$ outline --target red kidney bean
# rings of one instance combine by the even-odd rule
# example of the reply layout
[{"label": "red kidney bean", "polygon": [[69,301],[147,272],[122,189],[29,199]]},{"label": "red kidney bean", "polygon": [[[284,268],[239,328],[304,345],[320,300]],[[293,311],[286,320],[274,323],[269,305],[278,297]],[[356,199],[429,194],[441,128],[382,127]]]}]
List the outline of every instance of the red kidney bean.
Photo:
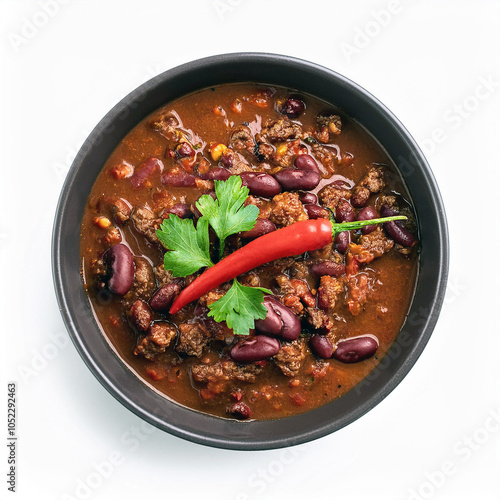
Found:
[{"label": "red kidney bean", "polygon": [[319,277],[326,275],[337,277],[339,277],[345,274],[345,265],[343,264],[331,261],[326,261],[324,262],[316,263],[310,266],[311,273]]},{"label": "red kidney bean", "polygon": [[318,200],[317,196],[313,193],[309,192],[300,192],[299,195],[299,200],[304,204],[318,204]]},{"label": "red kidney bean", "polygon": [[330,212],[326,209],[318,205],[312,204],[307,204],[303,206],[308,215],[309,219],[320,219],[320,218],[329,220],[330,218]]},{"label": "red kidney bean", "polygon": [[260,319],[255,321],[255,328],[261,332],[279,336],[286,340],[294,340],[298,338],[301,332],[301,325],[299,320],[292,311],[292,310],[282,304],[275,298],[271,296],[265,296],[264,300],[264,304],[268,311],[265,319]]},{"label": "red kidney bean", "polygon": [[301,170],[294,168],[286,168],[274,174],[274,178],[279,182],[285,191],[294,190],[310,190],[316,188],[322,178],[319,173],[313,171]]},{"label": "red kidney bean", "polygon": [[239,233],[241,237],[247,239],[254,239],[265,234],[272,232],[276,230],[275,224],[268,219],[257,219],[255,226],[251,230]]},{"label": "red kidney bean", "polygon": [[182,219],[191,217],[193,214],[191,210],[189,205],[185,203],[177,203],[170,208],[165,212],[163,217],[166,218],[165,215],[170,214],[174,214],[178,216],[178,217]]},{"label": "red kidney bean", "polygon": [[231,175],[231,173],[225,168],[221,167],[217,167],[213,169],[212,169],[201,177],[204,179],[213,180],[227,180]]},{"label": "red kidney bean", "polygon": [[181,289],[180,284],[175,282],[171,282],[161,287],[153,296],[150,300],[149,303],[152,309],[156,311],[161,311],[165,310],[169,308],[175,297],[179,294]]},{"label": "red kidney bean", "polygon": [[233,155],[223,154],[220,159],[225,168],[231,168],[233,165]]},{"label": "red kidney bean", "polygon": [[305,104],[302,100],[295,98],[289,98],[281,107],[280,112],[290,118],[297,118],[300,114],[304,112],[305,108]]},{"label": "red kidney bean", "polygon": [[142,300],[139,299],[134,302],[130,310],[130,316],[132,321],[136,327],[140,331],[146,331],[149,327],[151,320],[151,310],[148,304]]},{"label": "red kidney bean", "polygon": [[356,216],[355,212],[353,208],[348,201],[341,199],[337,205],[335,212],[335,218],[337,222],[352,222],[356,220]]},{"label": "red kidney bean", "polygon": [[[359,211],[357,216],[357,220],[361,221],[374,219],[378,217],[376,210],[372,206],[368,206],[363,208]],[[361,228],[361,234],[368,234],[376,230],[376,225],[368,225],[370,226],[365,226]]]},{"label": "red kidney bean", "polygon": [[240,342],[233,346],[230,352],[230,355],[233,360],[242,363],[248,363],[265,360],[277,354],[280,348],[280,344],[277,339],[264,335],[256,335]]},{"label": "red kidney bean", "polygon": [[[397,221],[391,221],[383,224],[384,229],[389,236],[397,243],[404,246],[409,247],[413,246],[416,242],[415,238],[412,233],[405,228]],[[382,205],[380,212],[382,217],[386,217],[396,215],[400,213],[387,205]]]},{"label": "red kidney bean", "polygon": [[162,172],[164,167],[162,162],[158,158],[150,157],[139,165],[139,167],[135,170],[134,174],[130,177],[130,181],[132,185],[136,190],[142,187],[146,181],[148,177],[156,171]]},{"label": "red kidney bean", "polygon": [[312,335],[309,341],[309,344],[313,352],[319,357],[324,359],[328,359],[332,357],[333,351],[333,346],[331,342],[328,337],[321,335],[316,334]]},{"label": "red kidney bean", "polygon": [[311,171],[315,172],[319,174],[320,172],[316,161],[311,155],[307,154],[302,154],[295,157],[294,161],[294,165],[297,169]]},{"label": "red kidney bean", "polygon": [[345,253],[347,250],[349,246],[351,240],[351,236],[350,231],[345,231],[338,233],[335,237],[334,241],[334,245],[336,250],[341,253]]},{"label": "red kidney bean", "polygon": [[196,154],[194,150],[190,144],[186,142],[183,142],[176,147],[176,152],[178,156],[182,158],[185,157],[192,157]]},{"label": "red kidney bean", "polygon": [[117,295],[125,295],[131,287],[134,280],[134,275],[135,271],[134,266],[133,256],[128,247],[123,244],[119,243],[107,250],[104,256],[104,260],[110,270],[111,277],[108,282],[108,287],[111,292]]},{"label": "red kidney bean", "polygon": [[178,187],[191,187],[196,185],[195,180],[195,176],[186,172],[187,171],[180,170],[174,171],[172,170],[162,175],[161,180],[162,184],[167,186]]},{"label": "red kidney bean", "polygon": [[241,420],[245,420],[251,418],[252,412],[249,406],[242,402],[236,402],[231,405],[227,408],[227,412],[236,418]]},{"label": "red kidney bean", "polygon": [[368,358],[374,355],[378,347],[379,343],[375,336],[366,335],[343,340],[338,342],[337,347],[332,357],[344,363],[355,363]]},{"label": "red kidney bean", "polygon": [[242,180],[242,184],[247,187],[252,195],[270,198],[280,193],[281,191],[281,187],[277,180],[272,176],[266,173],[250,172],[244,172],[239,175]]}]

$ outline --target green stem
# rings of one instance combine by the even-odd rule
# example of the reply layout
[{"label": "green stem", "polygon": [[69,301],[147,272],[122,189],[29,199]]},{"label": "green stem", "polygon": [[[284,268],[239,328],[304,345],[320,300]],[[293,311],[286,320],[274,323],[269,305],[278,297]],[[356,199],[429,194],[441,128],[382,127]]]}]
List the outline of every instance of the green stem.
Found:
[{"label": "green stem", "polygon": [[225,246],[225,239],[221,240],[219,240],[219,245],[218,258],[219,262],[222,258]]},{"label": "green stem", "polygon": [[408,218],[406,216],[398,215],[399,216],[394,216],[361,221],[357,221],[349,222],[338,223],[332,222],[332,234],[333,240],[337,234],[344,231],[355,230],[365,226],[393,221],[398,220],[405,220]]}]

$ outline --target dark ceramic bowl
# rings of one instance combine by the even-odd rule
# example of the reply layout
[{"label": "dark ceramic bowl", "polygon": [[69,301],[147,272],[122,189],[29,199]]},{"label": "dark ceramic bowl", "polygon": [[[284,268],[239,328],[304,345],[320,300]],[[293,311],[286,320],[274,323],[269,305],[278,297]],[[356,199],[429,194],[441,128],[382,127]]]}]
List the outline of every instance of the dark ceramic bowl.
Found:
[{"label": "dark ceramic bowl", "polygon": [[[437,320],[444,297],[448,268],[448,239],[445,213],[438,187],[428,164],[414,140],[392,113],[364,89],[337,73],[312,63],[281,55],[252,53],[222,55],[198,60],[167,71],[144,84],[127,96],[106,115],[92,132],[80,150],[68,174],[58,205],[53,234],[53,276],[61,313],[74,344],[88,367],[111,394],[128,408],[148,422],[170,433],[202,444],[231,449],[271,449],[307,442],[337,430],[357,419],[380,402],[399,384],[417,360],[429,339]],[[305,92],[338,106],[372,133],[397,164],[412,198],[419,224],[421,247],[420,268],[414,297],[408,318],[395,343],[377,368],[362,382],[342,398],[304,414],[277,420],[243,422],[215,417],[189,409],[167,399],[148,386],[125,365],[110,346],[96,323],[80,277],[80,227],[86,201],[92,186],[104,163],[123,137],[146,116],[169,101],[199,89],[224,83],[248,81],[283,86]]]}]

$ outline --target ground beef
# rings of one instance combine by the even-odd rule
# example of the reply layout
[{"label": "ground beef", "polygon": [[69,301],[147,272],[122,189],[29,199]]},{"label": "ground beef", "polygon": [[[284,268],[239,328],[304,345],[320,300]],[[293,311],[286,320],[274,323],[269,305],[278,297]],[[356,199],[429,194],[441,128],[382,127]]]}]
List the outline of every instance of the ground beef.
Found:
[{"label": "ground beef", "polygon": [[302,304],[309,307],[314,307],[316,303],[316,299],[312,294],[310,289],[306,281],[298,279],[290,279],[284,274],[280,274],[275,278],[280,288],[282,294],[284,295],[282,300],[285,305],[293,310],[295,314],[300,315],[303,311],[304,307]]},{"label": "ground beef", "polygon": [[128,315],[133,323],[139,331],[144,331],[148,330],[151,320],[151,310],[148,304],[141,300],[136,300],[128,311]]},{"label": "ground beef", "polygon": [[318,194],[319,201],[325,206],[326,206],[332,210],[335,210],[338,204],[341,199],[348,200],[351,196],[351,192],[332,183],[324,187]]},{"label": "ground beef", "polygon": [[305,339],[299,337],[299,339],[283,344],[283,345],[278,353],[273,359],[274,362],[287,377],[292,377],[297,375],[301,367],[306,355],[306,351],[307,347]]},{"label": "ground beef", "polygon": [[300,201],[298,193],[285,192],[277,195],[273,198],[270,216],[270,220],[274,223],[280,226],[286,226],[298,221],[307,220],[308,217],[303,205]]},{"label": "ground beef", "polygon": [[255,382],[256,378],[262,371],[262,367],[254,364],[240,365],[231,360],[224,361],[220,361],[211,365],[200,364],[192,366],[192,373],[194,380],[201,383],[218,382],[222,381],[227,382],[233,380],[252,383]]},{"label": "ground beef", "polygon": [[382,195],[377,198],[375,205],[376,208],[379,212],[382,206],[386,205],[392,209],[398,211],[399,213],[399,205],[398,205],[396,197],[392,195]]},{"label": "ground beef", "polygon": [[255,143],[251,131],[249,127],[244,125],[239,125],[232,130],[229,141],[229,147],[235,150],[246,150],[253,154],[254,150]]},{"label": "ground beef", "polygon": [[210,332],[200,323],[184,323],[179,326],[180,336],[176,348],[179,353],[184,353],[191,356],[201,357],[203,349],[208,343],[211,337]]},{"label": "ground beef", "polygon": [[340,116],[332,114],[330,115],[318,115],[317,119],[316,119],[318,126],[323,127],[327,127],[330,133],[337,135],[341,134],[342,126],[342,122]]},{"label": "ground beef", "polygon": [[390,250],[394,245],[394,241],[388,238],[385,234],[381,228],[377,228],[376,230],[366,235],[361,236],[359,242],[362,247],[369,252],[372,256],[371,261],[375,258],[379,258]]},{"label": "ground beef", "polygon": [[134,353],[136,355],[140,355],[149,360],[154,360],[159,354],[164,353],[167,348],[175,337],[177,333],[176,327],[169,323],[157,321],[151,325],[148,330],[146,336],[140,338]]},{"label": "ground beef", "polygon": [[342,280],[334,277],[325,275],[321,277],[317,295],[318,295],[318,307],[323,310],[328,311],[333,309],[337,303],[340,297],[344,292],[344,285]]},{"label": "ground beef", "polygon": [[258,142],[255,148],[255,153],[259,161],[261,162],[265,160],[270,161],[268,160],[272,159],[275,152],[275,148],[271,145],[267,143],[263,142]]},{"label": "ground beef", "polygon": [[214,181],[212,180],[206,180],[198,178],[195,178],[195,182],[196,188],[200,190],[205,192],[210,191],[214,189]]},{"label": "ground beef", "polygon": [[359,183],[359,185],[368,188],[371,193],[377,193],[381,191],[385,187],[384,172],[382,167],[373,167],[369,167],[369,168],[367,173]]},{"label": "ground beef", "polygon": [[302,261],[298,261],[294,262],[291,268],[291,275],[293,278],[300,279],[306,279],[309,275],[309,271],[308,267],[306,263]]},{"label": "ground beef", "polygon": [[198,299],[198,303],[203,306],[208,306],[221,298],[225,295],[226,291],[224,290],[213,290],[203,295]]},{"label": "ground beef", "polygon": [[134,210],[131,217],[133,221],[135,229],[141,234],[148,238],[151,242],[158,243],[159,241],[156,235],[156,231],[159,227],[162,221],[160,218],[156,218],[154,214],[149,210],[143,207],[139,207]]},{"label": "ground beef", "polygon": [[367,302],[368,295],[371,290],[371,284],[368,276],[364,273],[358,273],[358,274],[348,277],[347,282],[348,293],[347,298],[347,302],[349,310],[353,316],[357,316],[362,312],[364,304]]},{"label": "ground beef", "polygon": [[[291,167],[294,159],[296,155],[300,154],[302,147],[299,139],[285,143],[287,148],[281,148],[274,153],[272,160],[280,167],[284,168]],[[280,170],[278,169],[273,171],[273,173]],[[307,153],[307,148],[304,152]]]},{"label": "ground beef", "polygon": [[260,287],[260,279],[259,277],[256,273],[250,272],[241,277],[240,282],[243,285],[253,287]]},{"label": "ground beef", "polygon": [[328,314],[324,311],[315,307],[308,307],[306,310],[306,319],[314,328],[318,330],[329,331],[332,327],[333,324],[331,319]]},{"label": "ground beef", "polygon": [[150,127],[154,130],[158,132],[169,140],[173,141],[177,141],[178,137],[178,132],[177,128],[179,124],[176,118],[170,115],[162,115],[150,123]]},{"label": "ground beef", "polygon": [[300,138],[302,134],[302,129],[300,125],[291,121],[286,117],[281,117],[277,120],[269,119],[264,123],[261,134],[266,137],[269,141],[274,142],[283,141]]},{"label": "ground beef", "polygon": [[314,143],[311,147],[313,155],[316,157],[329,172],[334,172],[338,159],[336,150],[329,147],[322,146],[322,144]]},{"label": "ground beef", "polygon": [[156,279],[157,287],[159,288],[176,280],[179,278],[174,278],[172,272],[164,269],[164,264],[162,263],[154,269],[154,274]]},{"label": "ground beef", "polygon": [[156,283],[152,267],[146,259],[142,257],[134,257],[135,270],[133,283],[129,291],[123,297],[122,302],[127,309],[131,307],[134,302],[139,299],[148,302],[156,288]]}]

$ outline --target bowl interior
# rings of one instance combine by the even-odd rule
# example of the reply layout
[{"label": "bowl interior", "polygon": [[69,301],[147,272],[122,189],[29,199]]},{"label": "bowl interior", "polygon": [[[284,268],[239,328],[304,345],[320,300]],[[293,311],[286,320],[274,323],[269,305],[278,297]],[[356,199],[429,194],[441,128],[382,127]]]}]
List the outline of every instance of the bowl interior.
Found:
[{"label": "bowl interior", "polygon": [[[420,355],[432,332],[443,301],[448,269],[448,240],[445,214],[438,188],[427,162],[411,136],[391,113],[365,90],[335,72],[305,61],[279,55],[243,53],[222,55],[195,61],[168,71],[152,79],[128,95],[105,116],[89,136],[79,152],[68,175],[59,201],[53,235],[53,272],[56,291],[63,318],[74,343],[86,363],[107,390],[127,407],[149,422],[170,433],[203,444],[232,449],[271,449],[305,442],[337,430],[358,418],[381,401],[404,377]],[[80,279],[80,225],[89,192],[104,163],[123,137],[141,120],[165,103],[201,88],[227,83],[248,81],[293,88],[310,94],[338,106],[364,126],[383,146],[399,168],[413,201],[419,227],[421,245],[420,266],[414,297],[407,320],[396,341],[378,367],[362,382],[342,398],[307,413],[279,420],[243,422],[215,417],[191,410],[167,399],[149,387],[129,370],[113,351],[96,323]]]}]

